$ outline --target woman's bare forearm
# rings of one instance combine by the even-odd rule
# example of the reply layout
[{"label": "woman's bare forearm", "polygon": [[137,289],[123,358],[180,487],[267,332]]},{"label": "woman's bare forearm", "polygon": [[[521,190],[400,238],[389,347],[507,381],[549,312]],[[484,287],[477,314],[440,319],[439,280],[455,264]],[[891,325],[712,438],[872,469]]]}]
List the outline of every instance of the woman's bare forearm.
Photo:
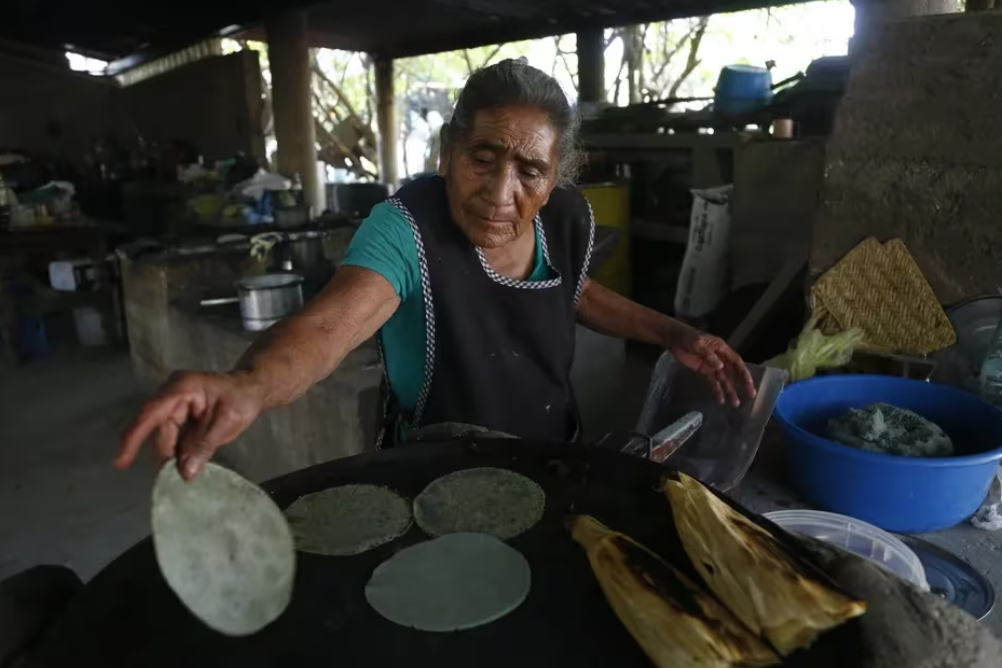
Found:
[{"label": "woman's bare forearm", "polygon": [[652,344],[667,348],[674,345],[680,335],[690,328],[686,325],[663,314],[638,304],[591,280],[587,279],[577,310],[579,319],[587,326],[601,333],[618,338],[629,339]]},{"label": "woman's bare forearm", "polygon": [[247,382],[261,389],[265,409],[289,404],[301,396],[314,384],[333,371],[350,351],[349,346],[341,345],[322,328],[301,315],[277,324],[257,339],[241,358],[234,369],[234,374],[243,376]]},{"label": "woman's bare forearm", "polygon": [[658,345],[671,351],[682,365],[707,377],[711,382],[717,401],[722,404],[728,397],[734,407],[740,405],[738,387],[749,397],[754,397],[756,393],[754,382],[743,360],[722,339],[700,332],[686,324],[633,302],[588,279],[578,305],[578,316],[583,323],[599,332],[614,336]]},{"label": "woman's bare forearm", "polygon": [[399,300],[392,286],[378,273],[356,267],[343,267],[327,287],[299,314],[275,325],[256,340],[245,353],[232,371],[261,391],[265,409],[289,404],[301,396],[313,385],[332,373],[350,352],[373,335],[396,310]]}]

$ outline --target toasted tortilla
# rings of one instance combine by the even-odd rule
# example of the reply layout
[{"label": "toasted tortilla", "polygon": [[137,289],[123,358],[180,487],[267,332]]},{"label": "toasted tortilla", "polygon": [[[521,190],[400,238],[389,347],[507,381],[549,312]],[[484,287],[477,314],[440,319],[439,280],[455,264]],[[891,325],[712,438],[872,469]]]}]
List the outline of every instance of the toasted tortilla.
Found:
[{"label": "toasted tortilla", "polygon": [[210,628],[227,635],[240,636],[255,633],[279,617],[290,602],[295,572],[295,555],[291,533],[281,511],[263,490],[228,469],[210,463],[193,482],[185,482],[179,475],[175,460],[170,460],[161,470],[154,486],[152,504],[152,534],[157,562],[167,583],[188,609]]},{"label": "toasted tortilla", "polygon": [[483,534],[455,533],[409,547],[376,568],[365,590],[366,599],[376,612],[391,622],[424,631],[447,632],[473,628],[495,621],[515,610],[525,599],[531,587],[531,572],[527,561],[520,553],[494,537]]},{"label": "toasted tortilla", "polygon": [[662,491],[669,499],[676,528],[686,553],[706,585],[727,608],[753,633],[765,637],[783,657],[811,645],[820,634],[865,613],[866,604],[845,592],[801,556],[788,535],[781,531],[771,532],[732,507],[697,480],[681,473],[663,480]]},{"label": "toasted tortilla", "polygon": [[439,478],[428,485],[414,501],[414,519],[423,530],[434,537],[455,533],[484,533],[503,540],[508,540],[531,528],[540,520],[545,509],[546,495],[542,488],[531,479],[506,469],[484,467],[457,471]]},{"label": "toasted tortilla", "polygon": [[301,497],[288,507],[285,512],[297,549],[306,552],[335,556],[356,555],[391,541],[405,533],[412,524],[411,505],[407,499],[384,487],[362,484],[352,484],[333,488]]}]

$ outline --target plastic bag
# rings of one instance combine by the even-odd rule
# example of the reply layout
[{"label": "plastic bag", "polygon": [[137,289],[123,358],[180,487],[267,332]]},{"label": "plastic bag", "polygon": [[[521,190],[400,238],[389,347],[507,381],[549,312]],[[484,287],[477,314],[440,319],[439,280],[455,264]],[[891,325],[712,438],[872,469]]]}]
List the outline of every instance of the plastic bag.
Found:
[{"label": "plastic bag", "polygon": [[975,528],[988,531],[996,531],[1002,528],[1002,513],[999,512],[1002,505],[1002,468],[1000,468],[992,482],[990,489],[985,501],[970,519],[970,522]]},{"label": "plastic bag", "polygon": [[864,341],[865,333],[860,328],[853,328],[831,335],[826,335],[817,329],[817,318],[812,317],[805,326],[794,345],[789,348],[786,352],[767,362],[766,366],[783,369],[789,373],[789,383],[814,377],[819,369],[832,368],[847,364],[851,360],[854,349]]},{"label": "plastic bag", "polygon": [[251,247],[250,252],[250,256],[254,259],[260,262],[270,261],[272,249],[286,238],[281,233],[273,232],[268,232],[253,236],[250,241]]}]

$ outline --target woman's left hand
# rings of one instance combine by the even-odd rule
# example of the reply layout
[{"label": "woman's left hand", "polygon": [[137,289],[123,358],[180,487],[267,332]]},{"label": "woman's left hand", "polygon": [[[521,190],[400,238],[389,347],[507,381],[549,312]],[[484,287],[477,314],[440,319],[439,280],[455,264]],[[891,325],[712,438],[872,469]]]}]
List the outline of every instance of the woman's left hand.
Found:
[{"label": "woman's left hand", "polygon": [[682,365],[708,378],[712,385],[717,403],[724,404],[727,399],[736,408],[741,402],[736,388],[741,387],[747,397],[752,398],[756,396],[754,382],[742,358],[721,339],[693,328],[680,322],[676,322],[677,329],[673,331],[667,347]]}]

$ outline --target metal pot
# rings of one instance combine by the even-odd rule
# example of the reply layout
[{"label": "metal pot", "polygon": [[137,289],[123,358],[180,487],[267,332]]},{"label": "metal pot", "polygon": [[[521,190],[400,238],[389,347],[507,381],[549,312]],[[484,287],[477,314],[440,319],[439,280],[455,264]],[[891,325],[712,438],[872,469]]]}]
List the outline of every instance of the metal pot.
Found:
[{"label": "metal pot", "polygon": [[302,308],[304,302],[302,288],[303,277],[296,274],[267,274],[259,276],[240,279],[237,283],[239,302],[244,328],[249,331],[263,331],[283,318],[296,312]]},{"label": "metal pot", "polygon": [[324,247],[325,232],[316,230],[311,231],[293,232],[285,235],[285,240],[277,244],[274,252],[276,263],[280,267],[307,275],[322,273],[330,269],[331,264],[326,257]]},{"label": "metal pot", "polygon": [[248,331],[261,331],[267,329],[280,320],[300,310],[304,302],[302,290],[303,277],[296,274],[282,273],[243,278],[237,281],[238,297],[201,300],[201,306],[211,306],[234,303],[239,303],[244,329]]}]

